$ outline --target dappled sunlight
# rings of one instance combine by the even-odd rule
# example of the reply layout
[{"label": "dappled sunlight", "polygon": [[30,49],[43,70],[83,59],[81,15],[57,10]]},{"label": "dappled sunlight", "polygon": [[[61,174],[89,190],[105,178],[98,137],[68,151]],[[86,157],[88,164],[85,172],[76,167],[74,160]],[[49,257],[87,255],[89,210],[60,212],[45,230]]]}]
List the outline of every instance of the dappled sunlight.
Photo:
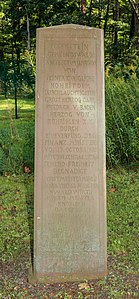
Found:
[{"label": "dappled sunlight", "polygon": [[[15,100],[11,98],[4,99],[4,97],[2,96],[0,96],[0,121],[3,120],[10,120],[12,116],[13,120],[15,117]],[[34,117],[35,106],[34,99],[26,99],[20,98],[17,100],[18,112],[18,118],[25,118]]]}]

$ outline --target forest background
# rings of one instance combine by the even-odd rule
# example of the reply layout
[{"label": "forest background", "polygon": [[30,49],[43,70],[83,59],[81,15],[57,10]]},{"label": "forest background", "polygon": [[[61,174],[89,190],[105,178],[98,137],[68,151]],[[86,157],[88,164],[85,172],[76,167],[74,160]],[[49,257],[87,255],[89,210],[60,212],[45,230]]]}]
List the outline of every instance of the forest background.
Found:
[{"label": "forest background", "polygon": [[[52,299],[56,298],[63,299],[137,299],[139,292],[139,256],[138,252],[139,244],[139,212],[139,186],[138,182],[139,176],[139,0],[133,0],[54,0],[2,0],[0,6],[0,221],[0,229],[1,233],[0,248],[1,257],[0,264],[2,287],[0,291],[0,298]],[[104,29],[105,55],[106,133],[107,185],[108,261],[108,275],[101,280],[69,284],[43,285],[28,283],[28,272],[31,266],[31,257],[33,246],[34,220],[34,177],[33,173],[34,167],[34,141],[35,79],[35,65],[36,29],[40,27],[59,25],[69,23],[75,23]]]},{"label": "forest background", "polygon": [[[10,117],[21,118],[19,114],[21,103],[21,98],[34,100],[35,80],[35,60],[36,38],[36,28],[71,23],[81,24],[104,29],[105,53],[106,100],[106,131],[107,153],[107,166],[110,167],[114,165],[134,162],[139,160],[139,99],[139,4],[138,0],[73,0],[36,0],[32,1],[28,0],[3,0],[1,4],[0,19],[0,82],[1,104],[3,99],[14,98],[14,113],[10,112]],[[20,144],[21,138],[19,137],[21,133],[18,129],[15,136],[15,128],[10,131],[6,128],[1,130],[0,147],[1,164],[0,168],[0,172],[8,171],[17,171],[23,169],[23,165],[27,164],[33,170],[33,158],[26,156],[25,151],[21,156],[21,150],[15,150],[16,140],[18,144],[17,147],[26,149],[26,152],[34,146],[34,124],[32,121],[29,131],[25,124],[22,130],[22,136],[30,144]],[[14,162],[10,162],[12,166],[3,166],[8,157],[12,160],[13,151],[17,151],[14,157]],[[32,132],[31,137],[27,135],[28,131]],[[17,162],[17,168],[13,167]],[[14,139],[14,148],[12,151],[13,143]],[[14,122],[14,127],[18,124]]]},{"label": "forest background", "polygon": [[124,65],[130,66],[130,73],[134,72],[139,62],[138,58],[139,52],[139,4],[137,0],[81,0],[68,1],[66,0],[43,0],[45,1],[37,0],[32,1],[28,0],[5,0],[1,2],[0,23],[0,75],[2,92],[4,90],[5,97],[10,93],[12,88],[17,90],[17,92],[30,88],[33,90],[34,86],[34,69],[28,65],[30,63],[32,67],[32,60],[35,60],[36,36],[36,28],[71,23],[75,23],[104,29],[105,45],[105,67],[119,66],[123,69]]}]

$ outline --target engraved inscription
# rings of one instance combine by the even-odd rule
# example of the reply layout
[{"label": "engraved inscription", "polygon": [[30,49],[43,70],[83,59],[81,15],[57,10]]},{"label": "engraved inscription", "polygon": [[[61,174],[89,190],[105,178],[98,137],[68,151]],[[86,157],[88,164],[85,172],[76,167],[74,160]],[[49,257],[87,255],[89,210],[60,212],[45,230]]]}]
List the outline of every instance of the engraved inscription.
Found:
[{"label": "engraved inscription", "polygon": [[[96,41],[89,39],[85,42],[81,40],[80,43],[74,43],[64,40],[60,43],[53,40],[49,41],[49,47],[46,42],[45,49],[45,65],[44,106],[47,116],[47,129],[44,138],[44,166],[48,171],[44,173],[45,181],[45,194],[47,194],[47,200],[51,202],[51,212],[55,219],[59,219],[57,225],[59,227],[63,213],[68,218],[70,213],[80,219],[83,216],[81,212],[83,207],[85,221],[87,222],[90,204],[96,202],[94,207],[97,214],[98,208],[98,197],[97,191],[94,197],[94,189],[97,189],[98,176],[97,163],[94,161],[98,159],[97,148],[97,105],[96,82]],[[62,243],[64,236],[64,232],[68,226],[65,222],[63,233],[60,234],[60,239]],[[93,218],[90,225],[95,227],[95,232],[99,229],[95,224]],[[94,243],[99,247],[99,239]],[[75,58],[74,68],[72,63]],[[84,65],[89,65],[85,70]],[[67,183],[65,180],[67,177]]]},{"label": "engraved inscription", "polygon": [[37,220],[36,229],[37,249],[35,249],[35,256],[37,268],[36,273],[41,276],[46,275],[54,281],[61,281],[60,276],[63,279],[67,276],[75,277],[85,272],[91,277],[92,273],[99,273],[99,252],[103,256],[102,244],[104,244],[103,235],[103,228],[100,222],[100,218],[103,214],[101,210],[102,198],[104,193],[102,173],[102,162],[104,154],[104,139],[99,126],[103,122],[104,118],[103,112],[104,108],[101,100],[102,92],[102,78],[103,72],[102,63],[103,57],[100,56],[101,44],[101,37],[100,30],[74,25],[66,25],[38,30],[39,44],[42,40],[42,45],[38,44],[39,52],[37,65],[39,73],[37,84],[37,131],[36,172],[37,176],[36,180],[38,188],[36,192],[36,200],[37,212],[34,213]]}]

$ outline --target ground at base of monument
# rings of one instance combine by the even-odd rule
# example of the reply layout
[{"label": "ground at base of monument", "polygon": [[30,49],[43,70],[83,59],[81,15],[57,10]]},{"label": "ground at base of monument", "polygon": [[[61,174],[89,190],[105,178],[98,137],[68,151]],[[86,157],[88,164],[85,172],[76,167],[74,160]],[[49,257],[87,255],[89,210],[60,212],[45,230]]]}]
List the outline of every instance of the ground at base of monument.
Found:
[{"label": "ground at base of monument", "polygon": [[0,208],[1,219],[0,223],[1,233],[1,237],[0,250],[2,254],[2,261],[0,262],[1,282],[0,298],[5,299],[9,298],[28,299],[96,299],[139,299],[139,257],[138,250],[139,246],[138,231],[139,223],[138,202],[139,186],[138,182],[139,178],[139,169],[135,168],[133,169],[120,168],[107,171],[107,193],[108,203],[107,207],[108,223],[108,275],[101,279],[92,280],[69,283],[59,283],[51,284],[47,283],[41,284],[36,282],[32,283],[28,281],[28,270],[31,264],[30,251],[30,234],[33,228],[33,175],[27,175],[15,176],[9,175],[1,176],[0,181],[0,197],[1,201]]},{"label": "ground at base of monument", "polygon": [[[10,298],[29,299],[99,299],[106,299],[110,298],[117,299],[138,299],[138,281],[139,277],[137,273],[133,272],[127,274],[119,268],[124,265],[121,264],[122,256],[116,257],[109,256],[108,261],[109,274],[102,279],[90,280],[82,280],[78,282],[74,282],[70,283],[67,282],[63,283],[44,283],[32,282],[28,280],[28,265],[26,262],[28,257],[27,253],[25,256],[21,256],[13,263],[8,263],[3,267],[3,271],[2,284],[4,284],[2,293],[0,293],[2,299]],[[10,295],[12,297],[7,297]]]},{"label": "ground at base of monument", "polygon": [[63,274],[55,273],[54,275],[52,272],[50,276],[46,275],[42,276],[42,275],[35,276],[31,267],[31,269],[29,272],[29,282],[32,283],[47,283],[51,284],[56,283],[67,283],[84,281],[91,280],[97,280],[102,278],[108,274],[107,271],[101,273],[97,273],[93,275],[94,274],[88,273],[67,274],[61,275]]}]

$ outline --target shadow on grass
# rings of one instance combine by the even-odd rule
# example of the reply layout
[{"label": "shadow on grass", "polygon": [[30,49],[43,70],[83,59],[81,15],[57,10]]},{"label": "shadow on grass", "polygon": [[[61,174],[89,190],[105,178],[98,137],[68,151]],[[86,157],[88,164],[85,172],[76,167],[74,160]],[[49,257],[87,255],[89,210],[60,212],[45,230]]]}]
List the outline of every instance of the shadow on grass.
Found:
[{"label": "shadow on grass", "polygon": [[[19,112],[18,113],[18,117],[17,121],[19,119],[23,120],[21,119],[25,120],[26,119],[30,119],[34,118],[34,110],[32,109],[28,110],[30,109],[26,110],[28,109],[23,109]],[[9,114],[7,110],[2,110],[4,111],[0,111],[0,121],[10,121],[10,119]],[[13,113],[11,116],[12,120],[14,120],[15,119],[15,115]]]},{"label": "shadow on grass", "polygon": [[[20,119],[30,118],[34,117],[34,105],[35,103],[33,97],[32,99],[24,98],[19,98],[18,101],[18,105],[17,110],[19,120]],[[15,119],[15,105],[14,100],[13,98],[5,99],[4,97],[0,96],[0,120],[6,120]]]},{"label": "shadow on grass", "polygon": [[[18,98],[17,98],[19,102],[22,101],[27,103],[31,102],[29,103],[34,103],[35,100],[34,97],[26,97],[28,96],[24,97],[20,95],[18,95]],[[9,100],[10,102],[12,100],[14,104],[15,99],[13,95],[9,96],[5,98],[5,96],[4,95],[0,95],[0,101],[5,101],[5,102]]]},{"label": "shadow on grass", "polygon": [[30,241],[30,246],[31,260],[32,268],[33,270],[33,265],[34,247],[34,180],[31,181],[31,178],[29,174],[26,174],[24,177],[24,181],[26,196],[26,201],[27,213],[29,229]]}]

